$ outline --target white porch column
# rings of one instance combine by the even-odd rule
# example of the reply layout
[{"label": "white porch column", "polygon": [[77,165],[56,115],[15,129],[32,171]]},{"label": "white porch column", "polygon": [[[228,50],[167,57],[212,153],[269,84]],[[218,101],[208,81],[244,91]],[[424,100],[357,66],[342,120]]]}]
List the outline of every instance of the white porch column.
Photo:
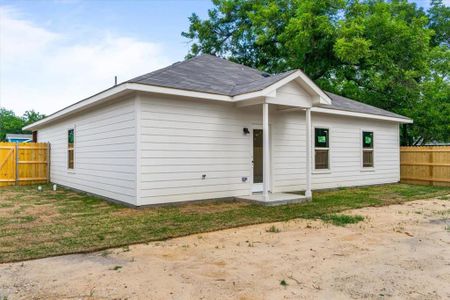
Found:
[{"label": "white porch column", "polygon": [[270,173],[271,173],[270,168],[270,145],[269,136],[270,138],[269,131],[269,103],[263,103],[263,197],[265,201],[269,201],[269,195]]},{"label": "white porch column", "polygon": [[311,116],[311,110],[310,108],[306,108],[306,167],[305,165],[306,173],[306,188],[305,195],[308,199],[312,197],[311,186],[311,161],[312,163],[311,154],[311,137],[312,133]]}]

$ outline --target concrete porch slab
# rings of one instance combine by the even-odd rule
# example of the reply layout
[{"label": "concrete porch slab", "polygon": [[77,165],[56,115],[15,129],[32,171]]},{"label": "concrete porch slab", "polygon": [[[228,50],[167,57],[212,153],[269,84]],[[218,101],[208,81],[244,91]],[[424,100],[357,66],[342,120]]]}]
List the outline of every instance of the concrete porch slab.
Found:
[{"label": "concrete porch slab", "polygon": [[269,199],[266,201],[264,198],[262,193],[255,193],[248,196],[240,196],[235,198],[246,201],[255,202],[259,204],[270,206],[281,205],[293,203],[300,203],[305,202],[311,200],[303,195],[294,194],[286,193],[269,193]]}]

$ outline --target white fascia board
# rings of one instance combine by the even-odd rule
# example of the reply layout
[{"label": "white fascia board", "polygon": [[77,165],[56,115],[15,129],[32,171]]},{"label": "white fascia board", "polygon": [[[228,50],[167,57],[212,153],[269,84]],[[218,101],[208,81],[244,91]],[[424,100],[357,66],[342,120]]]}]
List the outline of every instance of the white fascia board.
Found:
[{"label": "white fascia board", "polygon": [[300,73],[299,69],[297,71],[286,77],[265,88],[262,90],[233,96],[233,100],[236,101],[240,101],[258,97],[272,97],[274,91],[275,91],[282,86],[299,77]]},{"label": "white fascia board", "polygon": [[149,85],[134,83],[127,83],[127,84],[131,90],[145,92],[162,94],[187,97],[203,99],[211,100],[224,101],[232,102],[233,98],[229,96],[209,93],[203,92],[199,92],[186,90],[178,89],[164,87]]},{"label": "white fascia board", "polygon": [[239,107],[244,107],[261,104],[265,103],[265,99],[261,97],[257,98],[254,98],[242,101],[237,102],[235,103],[235,107],[241,108]]},{"label": "white fascia board", "polygon": [[313,92],[317,94],[320,100],[320,104],[332,104],[332,100],[328,96],[328,95],[321,90],[310,78],[299,69],[290,75],[280,80],[260,91],[253,92],[234,96],[233,99],[235,101],[240,101],[258,97],[274,97],[273,94],[276,90],[290,82],[295,79],[300,78]]},{"label": "white fascia board", "polygon": [[331,105],[332,103],[332,101],[330,97],[321,89],[304,73],[300,70],[297,71],[301,74],[300,75],[299,77],[311,88],[320,98],[320,104],[327,104]]},{"label": "white fascia board", "polygon": [[371,114],[362,113],[346,111],[342,110],[330,109],[318,107],[312,107],[311,110],[313,112],[338,115],[347,116],[358,117],[365,118],[382,120],[408,124],[409,123],[413,123],[413,120],[409,119],[398,118]]},{"label": "white fascia board", "polygon": [[127,89],[128,89],[126,84],[120,84],[90,97],[80,101],[76,103],[58,111],[45,118],[41,120],[31,124],[24,127],[23,130],[34,130],[49,122],[54,121],[68,115],[97,104],[126,93]]},{"label": "white fascia board", "polygon": [[113,98],[116,98],[128,92],[136,91],[169,95],[180,96],[203,99],[222,101],[232,102],[232,97],[222,95],[200,92],[191,91],[155,86],[133,83],[123,83],[85,99],[54,113],[46,118],[32,124],[26,126],[22,130],[35,130],[43,125],[92,106],[109,100]]}]

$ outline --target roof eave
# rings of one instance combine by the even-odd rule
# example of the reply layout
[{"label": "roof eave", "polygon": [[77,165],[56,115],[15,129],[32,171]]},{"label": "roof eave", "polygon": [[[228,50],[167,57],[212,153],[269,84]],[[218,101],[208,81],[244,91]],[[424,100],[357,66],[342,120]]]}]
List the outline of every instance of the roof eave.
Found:
[{"label": "roof eave", "polygon": [[170,95],[204,99],[230,102],[232,101],[232,97],[225,95],[216,94],[178,89],[164,87],[152,85],[125,82],[90,97],[82,100],[55,113],[39,121],[23,127],[23,130],[36,130],[48,123],[56,121],[72,114],[112,99],[117,98],[131,92],[144,92]]},{"label": "roof eave", "polygon": [[109,100],[113,98],[116,98],[127,93],[129,89],[127,83],[123,83],[103,91],[90,97],[84,99],[62,109],[54,113],[43,119],[28,125],[22,128],[22,130],[34,131],[40,128],[44,125],[61,119],[67,116],[80,111],[99,104]]},{"label": "roof eave", "polygon": [[313,112],[317,112],[322,113],[339,115],[346,116],[375,119],[379,120],[390,121],[405,124],[409,124],[413,123],[413,120],[405,117],[405,118],[386,116],[375,114],[363,113],[337,109],[318,107],[315,107],[311,108],[312,113]]},{"label": "roof eave", "polygon": [[307,85],[311,92],[317,95],[319,99],[319,104],[326,104],[330,105],[332,102],[331,98],[324,92],[304,73],[300,70],[297,70],[291,74],[260,90],[255,91],[247,93],[240,94],[233,96],[233,101],[240,101],[254,98],[270,96],[275,91],[281,87],[294,80],[299,79]]}]

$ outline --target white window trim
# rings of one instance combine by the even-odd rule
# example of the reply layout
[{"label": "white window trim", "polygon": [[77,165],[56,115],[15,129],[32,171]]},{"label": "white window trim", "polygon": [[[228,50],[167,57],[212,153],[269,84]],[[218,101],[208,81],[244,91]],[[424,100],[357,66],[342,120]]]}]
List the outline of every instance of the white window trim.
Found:
[{"label": "white window trim", "polygon": [[[75,124],[71,127],[67,127],[65,132],[66,150],[66,167],[67,173],[70,173],[75,174],[76,162],[77,161],[76,156],[76,131],[77,133]],[[74,138],[73,153],[74,151],[74,158],[73,169],[69,168],[69,156],[68,151],[69,153],[68,140],[68,132],[69,130],[73,130]]]},{"label": "white window trim", "polygon": [[[331,148],[331,130],[328,126],[324,126],[316,125],[318,126],[313,126],[313,130],[312,134],[313,138],[313,149],[312,158],[313,166],[312,173],[315,174],[327,174],[331,173],[331,154],[330,156]],[[316,149],[323,150],[328,150],[328,168],[324,169],[316,169],[315,160],[315,153]],[[328,130],[328,146],[327,148],[321,147],[316,148],[315,143],[316,138],[315,133],[316,129],[324,129]]]},{"label": "white window trim", "polygon": [[[360,153],[360,171],[363,172],[374,172],[375,170],[375,131],[372,129],[366,129],[362,128],[360,132],[360,140],[359,142],[361,150]],[[371,167],[364,167],[363,162],[364,164],[363,155],[363,154],[365,150],[371,150],[372,152],[373,166]],[[373,143],[372,148],[364,148],[363,145],[363,132],[371,132],[373,140],[372,145]]]}]

